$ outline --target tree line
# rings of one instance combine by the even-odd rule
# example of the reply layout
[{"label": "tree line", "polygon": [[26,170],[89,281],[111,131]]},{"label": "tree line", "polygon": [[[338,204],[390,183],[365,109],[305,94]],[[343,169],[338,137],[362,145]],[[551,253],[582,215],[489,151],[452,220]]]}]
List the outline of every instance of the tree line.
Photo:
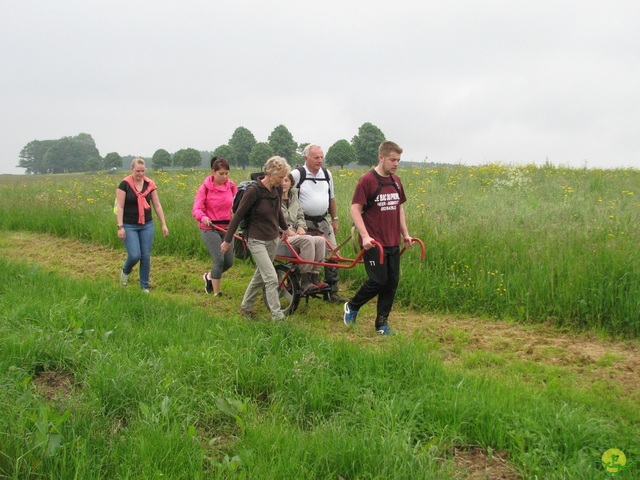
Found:
[{"label": "tree line", "polygon": [[[191,168],[208,167],[211,156],[220,156],[228,160],[232,166],[244,169],[248,167],[260,168],[269,157],[276,155],[286,158],[291,165],[302,164],[302,151],[308,143],[298,143],[285,125],[278,125],[273,130],[266,141],[258,142],[251,130],[241,126],[236,129],[226,144],[218,146],[213,152],[197,150],[193,148],[180,149],[172,154],[161,148],[155,151],[150,160],[150,167],[156,170],[163,170],[167,168]],[[26,174],[45,174],[87,172],[127,168],[132,156],[121,157],[117,152],[110,152],[105,157],[101,157],[92,136],[86,133],[81,133],[74,137],[66,137],[56,140],[32,140],[19,153],[19,168],[24,168]],[[378,145],[387,139],[377,126],[367,122],[360,127],[357,134],[349,141],[342,139],[337,141],[324,151],[327,165],[343,167],[352,163],[369,166],[375,165],[378,160]]]}]

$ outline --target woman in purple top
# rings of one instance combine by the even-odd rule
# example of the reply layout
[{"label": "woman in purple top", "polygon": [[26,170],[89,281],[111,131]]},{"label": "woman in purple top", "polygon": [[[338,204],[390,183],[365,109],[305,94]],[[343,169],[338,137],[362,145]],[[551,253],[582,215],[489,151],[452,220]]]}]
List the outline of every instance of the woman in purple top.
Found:
[{"label": "woman in purple top", "polygon": [[215,229],[214,225],[226,229],[231,219],[233,199],[237,191],[237,185],[229,179],[229,164],[227,160],[221,157],[213,156],[211,160],[211,166],[212,174],[206,178],[202,185],[198,189],[194,201],[192,212],[193,217],[198,221],[202,238],[212,258],[212,266],[209,272],[204,272],[203,277],[206,294],[212,293],[216,296],[221,296],[221,282],[222,274],[230,268],[234,262],[233,249],[223,254],[220,248],[225,232]]}]

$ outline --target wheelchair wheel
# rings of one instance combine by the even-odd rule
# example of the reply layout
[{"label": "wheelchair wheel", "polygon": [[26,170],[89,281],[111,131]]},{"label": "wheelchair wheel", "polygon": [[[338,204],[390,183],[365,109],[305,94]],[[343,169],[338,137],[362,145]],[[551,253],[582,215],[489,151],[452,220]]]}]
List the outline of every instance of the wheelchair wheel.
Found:
[{"label": "wheelchair wheel", "polygon": [[278,289],[281,306],[282,311],[287,315],[293,314],[299,305],[301,294],[297,272],[287,265],[283,264],[279,264],[275,266],[279,283],[279,289]]}]

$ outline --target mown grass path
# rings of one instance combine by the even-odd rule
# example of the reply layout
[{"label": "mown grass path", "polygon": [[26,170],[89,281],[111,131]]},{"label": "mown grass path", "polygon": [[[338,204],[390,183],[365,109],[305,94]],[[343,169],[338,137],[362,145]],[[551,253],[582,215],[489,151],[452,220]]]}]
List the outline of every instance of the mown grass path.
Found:
[{"label": "mown grass path", "polygon": [[[401,335],[422,337],[447,364],[475,373],[504,379],[516,376],[542,388],[568,386],[591,393],[602,392],[603,400],[618,399],[623,402],[622,408],[633,408],[640,419],[640,342],[636,340],[619,341],[589,333],[562,331],[552,325],[525,325],[493,320],[451,317],[413,311],[396,304],[392,317],[393,328]],[[0,242],[0,255],[14,261],[24,261],[63,276],[85,279],[112,279],[114,287],[118,289],[117,276],[124,257],[124,251],[76,240],[26,232],[3,232]],[[185,260],[173,257],[152,256],[152,295],[208,309],[214,308],[219,315],[236,315],[243,292],[253,268],[241,263],[233,267],[223,278],[223,288],[230,296],[219,299],[204,294],[200,276],[209,266],[198,260]],[[356,329],[346,329],[341,320],[342,306],[313,300],[307,305],[303,304],[290,320],[327,336],[345,337],[354,342],[384,347],[384,342],[373,333],[372,322],[373,311],[370,305],[364,307]],[[349,285],[343,285],[343,296],[348,294]],[[129,288],[135,288],[135,272]]]}]

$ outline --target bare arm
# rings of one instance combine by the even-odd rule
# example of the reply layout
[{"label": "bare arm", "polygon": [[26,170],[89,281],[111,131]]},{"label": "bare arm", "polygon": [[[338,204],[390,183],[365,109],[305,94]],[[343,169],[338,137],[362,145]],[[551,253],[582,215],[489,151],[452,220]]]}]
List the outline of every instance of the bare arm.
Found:
[{"label": "bare arm", "polygon": [[363,205],[356,203],[351,205],[350,212],[351,216],[355,226],[359,233],[362,239],[362,244],[365,249],[370,249],[375,245],[371,242],[375,240],[370,237],[362,217]]},{"label": "bare arm", "polygon": [[157,190],[154,190],[151,194],[151,196],[153,207],[157,215],[161,222],[163,234],[166,237],[169,233],[166,223],[163,210],[158,195]]},{"label": "bare arm", "polygon": [[[116,191],[116,195],[117,209],[116,213],[117,225],[123,225],[123,212],[126,192],[117,187]],[[126,236],[126,232],[125,232],[124,228],[119,228],[117,233],[119,238],[123,240]]]},{"label": "bare arm", "polygon": [[412,237],[409,234],[404,209],[402,203],[399,210],[400,216],[400,228],[402,236],[407,246],[411,246],[413,243]]},{"label": "bare arm", "polygon": [[335,234],[338,230],[338,225],[337,206],[335,198],[331,198],[329,202],[329,212],[331,216],[331,224]]}]

